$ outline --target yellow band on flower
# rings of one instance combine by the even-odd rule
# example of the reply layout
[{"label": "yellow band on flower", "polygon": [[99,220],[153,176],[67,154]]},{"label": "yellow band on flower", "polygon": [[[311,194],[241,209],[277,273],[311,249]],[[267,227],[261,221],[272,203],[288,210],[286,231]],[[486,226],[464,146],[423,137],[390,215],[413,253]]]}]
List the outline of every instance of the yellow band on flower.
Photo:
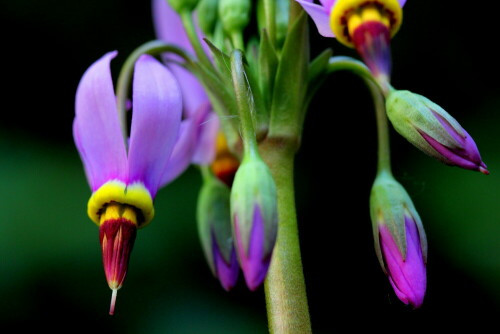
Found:
[{"label": "yellow band on flower", "polygon": [[402,10],[398,0],[338,0],[333,7],[330,17],[330,26],[337,39],[342,43],[350,47],[354,47],[351,37],[353,32],[361,23],[371,21],[377,21],[382,23],[388,27],[390,31],[391,37],[395,35],[399,28],[402,22]]},{"label": "yellow band on flower", "polygon": [[[150,223],[154,216],[153,200],[149,192],[142,183],[136,183],[128,185],[118,180],[113,180],[104,184],[92,194],[88,202],[88,215],[92,221],[98,225],[100,224],[100,217],[103,213],[103,209],[107,204],[116,203],[127,205],[136,208],[140,214],[135,220],[137,221],[139,227],[143,227]],[[111,209],[107,214],[112,215],[114,211]],[[123,214],[128,214],[126,210]]]},{"label": "yellow band on flower", "polygon": [[112,220],[117,220],[121,218],[126,220],[132,223],[137,226],[138,224],[137,213],[136,208],[125,204],[117,203],[110,203],[104,208],[102,213],[100,216],[100,220],[99,225],[101,225],[107,221]]}]

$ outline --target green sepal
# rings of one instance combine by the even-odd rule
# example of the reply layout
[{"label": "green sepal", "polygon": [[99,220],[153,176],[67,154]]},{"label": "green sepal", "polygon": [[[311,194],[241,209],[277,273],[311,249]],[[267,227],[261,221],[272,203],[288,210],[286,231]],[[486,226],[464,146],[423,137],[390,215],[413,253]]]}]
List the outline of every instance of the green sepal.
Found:
[{"label": "green sepal", "polygon": [[434,113],[438,114],[449,123],[452,128],[460,135],[466,137],[460,124],[442,108],[422,95],[417,94],[404,90],[394,90],[389,93],[386,102],[386,108],[388,117],[397,132],[414,145],[429,155],[443,161],[443,156],[437,152],[422,136],[419,131],[428,135],[446,147],[461,149],[460,145],[455,139],[443,126],[436,117]]},{"label": "green sepal", "polygon": [[307,24],[307,15],[303,11],[293,23],[290,29],[284,44],[276,75],[273,94],[269,134],[273,137],[294,137],[299,140],[302,129],[303,117],[302,113],[303,105],[307,88],[307,83],[309,60],[309,42]]},{"label": "green sepal", "polygon": [[419,215],[410,197],[402,185],[397,181],[393,177],[390,173],[382,172],[377,175],[371,191],[370,198],[370,213],[372,224],[376,253],[382,268],[385,268],[379,238],[379,225],[383,224],[388,228],[402,255],[404,260],[406,257],[407,245],[406,236],[405,215],[413,219],[417,226],[419,232],[422,251],[425,261],[427,254],[427,246],[425,232]]},{"label": "green sepal", "polygon": [[197,221],[198,231],[203,250],[208,263],[213,274],[216,275],[216,270],[213,255],[213,236],[221,253],[227,263],[231,263],[231,258],[233,247],[231,220],[230,211],[230,190],[228,186],[216,178],[211,172],[207,171],[201,188],[199,193],[197,205]]},{"label": "green sepal", "polygon": [[264,247],[264,254],[270,254],[274,246],[278,225],[277,196],[275,183],[270,170],[261,158],[257,155],[246,155],[236,173],[231,192],[231,216],[234,232],[235,216],[238,220],[238,228],[244,249],[248,250],[249,241],[253,225],[254,212],[257,207],[260,209],[264,225],[265,236]]}]

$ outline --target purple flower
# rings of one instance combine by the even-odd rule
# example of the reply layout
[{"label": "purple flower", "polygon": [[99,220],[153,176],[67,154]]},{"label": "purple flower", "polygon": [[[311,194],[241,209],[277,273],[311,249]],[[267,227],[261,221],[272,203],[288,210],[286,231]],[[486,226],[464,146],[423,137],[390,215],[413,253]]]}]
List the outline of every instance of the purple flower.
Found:
[{"label": "purple flower", "polygon": [[311,0],[296,0],[311,17],[315,23],[319,33],[325,37],[335,37],[342,43],[350,47],[355,47],[367,65],[376,77],[385,81],[389,81],[391,66],[390,39],[398,30],[402,20],[402,13],[401,9],[407,0],[382,0],[378,1],[362,0],[320,0],[321,4],[316,4]]},{"label": "purple flower", "polygon": [[405,214],[404,221],[405,219],[406,254],[404,256],[394,239],[388,227],[384,224],[379,225],[379,235],[381,248],[386,272],[389,278],[391,284],[397,296],[403,303],[412,305],[414,308],[418,308],[422,305],[426,290],[426,267],[424,257],[421,246],[420,235],[416,224],[411,216]]},{"label": "purple flower", "polygon": [[[195,76],[183,67],[175,63],[182,60],[174,55],[163,55],[164,61],[177,79],[180,86],[183,98],[184,114],[185,122],[190,124],[185,126],[186,130],[185,136],[190,139],[185,141],[185,146],[179,151],[184,153],[179,158],[186,166],[192,163],[200,165],[207,165],[211,163],[215,156],[216,138],[219,128],[219,122],[217,116],[213,110],[206,93],[203,87]],[[153,19],[156,32],[159,39],[182,48],[193,54],[195,54],[179,16],[165,0],[153,0]],[[172,176],[166,175],[164,179],[166,183],[170,178],[179,175],[172,172]],[[205,52],[210,55],[208,47],[204,42],[202,44],[205,48]],[[202,39],[201,31],[198,29],[198,37]]]},{"label": "purple flower", "polygon": [[162,176],[168,168],[177,168],[170,165],[171,155],[178,138],[182,108],[182,102],[179,88],[174,77],[166,67],[149,55],[142,55],[136,62],[134,71],[130,138],[125,138],[121,128],[110,69],[110,61],[116,56],[117,52],[110,52],[92,64],[82,77],[77,90],[75,108],[76,114],[73,124],[74,139],[82,160],[88,181],[93,192],[88,203],[88,215],[100,228],[100,239],[103,252],[104,267],[109,286],[113,291],[111,314],[114,310],[114,303],[116,292],[121,286],[126,274],[128,261],[135,238],[136,229],[147,225],[154,216],[153,200],[161,184]]}]

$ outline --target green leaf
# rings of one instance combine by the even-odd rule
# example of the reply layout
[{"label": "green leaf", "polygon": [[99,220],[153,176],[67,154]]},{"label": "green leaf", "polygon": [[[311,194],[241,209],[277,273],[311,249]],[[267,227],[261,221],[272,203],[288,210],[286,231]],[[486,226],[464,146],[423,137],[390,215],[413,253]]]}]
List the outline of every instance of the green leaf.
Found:
[{"label": "green leaf", "polygon": [[304,112],[314,95],[329,75],[328,70],[328,66],[329,60],[333,53],[332,49],[326,49],[311,62],[309,66],[308,81],[308,85],[307,92],[304,105]]},{"label": "green leaf", "polygon": [[275,78],[277,70],[278,64],[278,57],[269,39],[267,31],[263,28],[261,41],[260,45],[259,64],[259,72],[260,86],[264,100],[264,104],[267,110],[271,110],[271,105],[274,87]]},{"label": "green leaf", "polygon": [[278,68],[274,87],[271,114],[270,131],[269,135],[279,137],[291,137],[300,138],[303,120],[302,110],[307,89],[308,68],[309,60],[309,43],[307,21],[307,16],[303,11],[291,26],[289,33],[284,44]]}]

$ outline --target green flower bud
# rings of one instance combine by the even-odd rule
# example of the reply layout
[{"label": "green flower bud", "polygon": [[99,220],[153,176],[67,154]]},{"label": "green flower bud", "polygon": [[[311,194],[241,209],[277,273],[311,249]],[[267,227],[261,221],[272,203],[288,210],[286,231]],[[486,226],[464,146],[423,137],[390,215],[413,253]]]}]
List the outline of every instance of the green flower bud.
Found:
[{"label": "green flower bud", "polygon": [[476,145],[471,136],[461,127],[459,123],[442,108],[423,96],[407,91],[399,91],[395,90],[390,93],[386,101],[387,114],[395,129],[399,133],[415,146],[427,154],[437,159],[446,164],[457,166],[467,169],[480,171],[485,174],[489,173],[486,166],[482,160]]},{"label": "green flower bud", "polygon": [[205,257],[214,276],[219,279],[224,289],[229,290],[235,285],[238,277],[239,269],[237,258],[232,236],[232,232],[230,210],[230,190],[228,186],[219,180],[215,176],[210,174],[204,177],[204,182],[199,194],[197,210],[197,215],[198,231]]},{"label": "green flower bud", "polygon": [[204,34],[211,36],[214,32],[216,23],[218,19],[218,4],[219,0],[200,0],[200,1],[197,7],[197,12],[198,22],[199,26]]},{"label": "green flower bud", "polygon": [[172,8],[178,13],[180,13],[185,10],[189,11],[193,11],[196,7],[199,1],[200,0],[164,0],[169,3]]},{"label": "green flower bud", "polygon": [[251,0],[219,0],[219,16],[223,24],[224,28],[228,32],[241,31],[247,26],[250,20],[251,4]]},{"label": "green flower bud", "polygon": [[264,280],[269,266],[277,234],[278,222],[276,186],[268,166],[257,156],[251,158],[245,157],[236,174],[231,193],[231,213],[234,237],[238,256],[245,278],[247,285],[251,290],[255,290]]}]

